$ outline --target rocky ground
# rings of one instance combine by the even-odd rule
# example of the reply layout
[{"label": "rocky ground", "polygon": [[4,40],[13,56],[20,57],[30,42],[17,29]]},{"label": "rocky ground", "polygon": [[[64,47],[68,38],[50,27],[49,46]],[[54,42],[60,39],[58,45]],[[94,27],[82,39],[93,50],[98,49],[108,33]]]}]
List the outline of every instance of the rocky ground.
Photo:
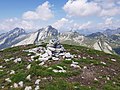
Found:
[{"label": "rocky ground", "polygon": [[[27,46],[20,46],[6,49],[2,51],[0,51],[0,90],[120,90],[120,56],[108,54],[104,53],[105,52],[98,51],[84,47],[79,46],[67,45],[63,45],[62,48],[65,47],[63,48],[61,53],[61,48],[59,54],[54,51],[48,50],[49,44],[46,48],[46,45],[37,46],[35,45],[29,45]],[[44,48],[43,52],[40,52],[42,47],[42,49]],[[52,51],[52,55],[53,56],[49,55]],[[44,53],[49,53],[48,56]],[[54,52],[55,54],[54,56],[53,54]]]}]

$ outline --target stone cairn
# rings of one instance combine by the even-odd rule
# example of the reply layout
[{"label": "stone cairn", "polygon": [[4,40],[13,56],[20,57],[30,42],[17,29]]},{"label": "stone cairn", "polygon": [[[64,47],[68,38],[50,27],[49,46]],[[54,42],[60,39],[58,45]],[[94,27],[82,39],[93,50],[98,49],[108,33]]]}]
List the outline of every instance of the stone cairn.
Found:
[{"label": "stone cairn", "polygon": [[55,39],[53,39],[49,41],[49,44],[47,44],[46,49],[43,50],[45,51],[44,54],[41,55],[41,59],[40,57],[39,60],[44,61],[52,59],[53,60],[60,60],[61,58],[70,60],[72,60],[70,59],[74,57],[68,52],[66,52],[66,51],[62,45],[60,44],[59,40]]}]

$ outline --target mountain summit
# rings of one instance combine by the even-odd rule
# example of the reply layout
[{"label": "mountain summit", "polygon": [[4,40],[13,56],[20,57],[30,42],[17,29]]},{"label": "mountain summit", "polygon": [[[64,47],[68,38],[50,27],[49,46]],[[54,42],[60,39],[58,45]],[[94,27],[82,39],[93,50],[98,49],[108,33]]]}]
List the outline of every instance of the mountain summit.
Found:
[{"label": "mountain summit", "polygon": [[41,41],[46,42],[51,39],[53,38],[57,38],[58,34],[58,30],[57,30],[51,26],[47,26],[47,27],[39,29],[39,30],[33,33],[26,35],[24,39],[15,45],[15,46],[24,45],[32,44],[39,43]]},{"label": "mountain summit", "polygon": [[47,27],[39,29],[38,31],[28,34],[26,33],[24,29],[20,28],[18,28],[18,27],[6,33],[1,34],[0,37],[0,49],[1,49],[13,46],[25,45],[38,43],[38,42],[42,41],[46,42],[50,40],[50,39],[57,38],[58,38],[58,34],[59,34],[58,30],[54,28],[51,26],[47,26]]},{"label": "mountain summit", "polygon": [[26,33],[24,29],[20,28],[16,28],[6,33],[1,34],[0,37],[0,49],[1,49],[12,46],[12,45],[17,43],[18,41],[19,43],[19,38],[20,38],[26,35]]}]

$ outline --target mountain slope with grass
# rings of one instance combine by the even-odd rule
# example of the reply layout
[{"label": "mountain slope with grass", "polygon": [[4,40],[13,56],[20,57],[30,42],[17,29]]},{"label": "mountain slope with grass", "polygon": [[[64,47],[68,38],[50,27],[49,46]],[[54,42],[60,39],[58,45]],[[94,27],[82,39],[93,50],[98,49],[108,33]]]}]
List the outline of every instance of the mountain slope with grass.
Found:
[{"label": "mountain slope with grass", "polygon": [[[30,90],[41,90],[120,90],[120,56],[108,54],[101,51],[99,51],[80,46],[68,45],[63,45],[67,52],[70,52],[73,56],[74,54],[74,58],[70,60],[65,59],[57,60],[49,60],[44,63],[42,63],[38,60],[38,56],[34,54],[36,53],[30,52],[26,52],[26,50],[33,49],[39,47],[46,47],[46,43],[45,45],[39,46],[34,45],[20,46],[6,49],[2,51],[0,51],[0,90],[25,90],[23,89]],[[66,70],[64,71],[66,72],[55,72],[52,70],[60,70],[62,69]],[[78,67],[73,67],[72,63],[76,63]],[[33,61],[31,61],[31,56],[37,56],[33,58]]]}]

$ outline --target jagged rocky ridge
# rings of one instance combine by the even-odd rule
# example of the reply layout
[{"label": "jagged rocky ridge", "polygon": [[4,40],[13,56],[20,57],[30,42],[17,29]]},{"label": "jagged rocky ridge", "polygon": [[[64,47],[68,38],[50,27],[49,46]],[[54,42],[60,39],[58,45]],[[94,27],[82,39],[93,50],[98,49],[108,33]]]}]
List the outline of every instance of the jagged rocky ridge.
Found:
[{"label": "jagged rocky ridge", "polygon": [[26,35],[24,39],[15,45],[16,46],[21,45],[25,45],[39,43],[41,41],[46,42],[44,41],[49,41],[50,39],[57,38],[58,34],[58,30],[57,30],[51,26],[47,26],[49,27],[43,28],[33,33],[27,35],[27,37]]},{"label": "jagged rocky ridge", "polygon": [[[47,26],[47,27],[39,29],[38,31],[31,33],[27,34],[24,29],[19,28],[15,28],[15,29],[11,31],[0,35],[0,49],[2,49],[13,46],[25,45],[32,44],[41,44],[43,42],[47,42],[51,39],[56,38],[54,39],[59,39],[61,43],[65,44],[76,45],[80,45],[85,46],[91,48],[93,48],[97,50],[98,46],[96,48],[95,46],[97,45],[95,45],[101,37],[102,38],[106,39],[105,41],[109,42],[109,44],[107,43],[109,45],[105,45],[109,47],[106,48],[112,47],[113,48],[118,48],[119,44],[120,46],[119,39],[119,35],[117,34],[111,36],[107,36],[104,34],[100,32],[98,32],[91,34],[87,36],[82,35],[75,31],[71,31],[62,33],[59,33],[59,31],[51,26]],[[107,51],[108,51],[107,53],[111,52],[111,50],[109,51],[108,52],[109,48]],[[103,45],[102,47],[104,47],[104,45],[105,44],[100,44]],[[117,33],[119,30],[120,29],[117,29]],[[104,50],[102,49],[102,51],[106,51]],[[99,48],[101,48],[100,46]]]},{"label": "jagged rocky ridge", "polygon": [[24,38],[22,37],[26,36],[26,33],[24,29],[20,28],[16,28],[6,33],[1,34],[0,37],[0,49],[7,48],[5,47],[9,47],[17,43],[23,39],[20,38]]},{"label": "jagged rocky ridge", "polygon": [[96,50],[103,51],[110,54],[114,54],[113,53],[112,47],[107,43],[109,42],[106,42],[106,41],[102,39],[98,39],[98,40],[93,46],[94,49]]},{"label": "jagged rocky ridge", "polygon": [[85,43],[83,41],[85,40],[85,36],[78,33],[79,32],[73,31],[67,31],[69,32],[60,33],[60,37],[59,38],[62,43],[69,44],[76,44],[81,45]]}]

